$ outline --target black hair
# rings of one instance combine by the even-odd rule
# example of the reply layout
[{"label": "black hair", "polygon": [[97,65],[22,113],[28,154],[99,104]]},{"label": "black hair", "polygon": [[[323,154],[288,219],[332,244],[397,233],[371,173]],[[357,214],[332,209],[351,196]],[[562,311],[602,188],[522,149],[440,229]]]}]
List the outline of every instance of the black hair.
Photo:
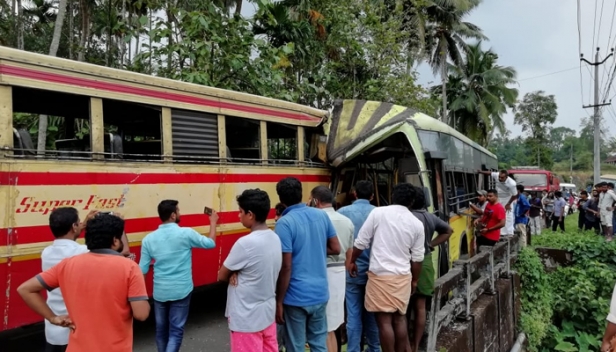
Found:
[{"label": "black hair", "polygon": [[287,207],[283,204],[281,203],[277,203],[275,207],[275,211],[277,216],[281,216],[284,211]]},{"label": "black hair", "polygon": [[557,197],[562,197],[562,193],[561,191],[557,191],[553,194]]},{"label": "black hair", "polygon": [[488,195],[490,193],[496,195],[498,195],[498,193],[496,189],[491,189],[487,190]]},{"label": "black hair", "polygon": [[85,242],[89,250],[104,249],[111,249],[115,239],[121,240],[122,235],[124,232],[124,220],[114,215],[108,214],[97,214],[96,216],[87,222],[85,232]]},{"label": "black hair", "polygon": [[317,200],[322,203],[327,204],[332,204],[334,200],[334,198],[333,194],[330,189],[324,186],[316,186],[311,192],[311,194],[312,198]]},{"label": "black hair", "polygon": [[364,180],[357,182],[355,186],[355,191],[358,199],[362,199],[369,200],[374,194],[374,187],[372,183],[368,181]]},{"label": "black hair", "polygon": [[608,185],[607,186],[610,188],[614,189],[614,183],[610,182],[606,184]]},{"label": "black hair", "polygon": [[281,202],[287,206],[296,205],[302,201],[302,185],[300,181],[296,178],[292,177],[286,177],[278,182],[276,186],[276,190],[278,195]]},{"label": "black hair", "polygon": [[595,183],[594,188],[598,188],[602,186],[602,183],[601,182],[596,184]]},{"label": "black hair", "polygon": [[588,192],[586,190],[582,190],[580,193],[580,195],[588,195]]},{"label": "black hair", "polygon": [[76,208],[70,207],[61,207],[53,210],[49,217],[49,224],[52,234],[56,237],[61,237],[67,235],[71,230],[73,226],[79,222],[79,214]]},{"label": "black hair", "polygon": [[160,202],[158,206],[158,210],[159,218],[164,222],[168,221],[170,219],[171,215],[177,211],[178,203],[180,203],[176,200],[164,200]]},{"label": "black hair", "polygon": [[606,183],[608,182],[600,182],[599,185],[601,187],[609,185]]},{"label": "black hair", "polygon": [[519,192],[524,192],[524,186],[520,184],[518,184],[517,183],[516,188]]},{"label": "black hair", "polygon": [[239,207],[246,213],[251,212],[255,215],[255,220],[260,223],[264,223],[267,219],[270,209],[271,203],[268,195],[266,192],[259,189],[249,189],[244,191],[241,195],[237,196],[237,200]]},{"label": "black hair", "polygon": [[426,205],[425,196],[423,188],[415,186],[414,189],[415,193],[415,197],[412,204],[411,209],[415,210],[419,210],[424,209]]},{"label": "black hair", "polygon": [[499,172],[500,174],[504,174],[505,176],[509,176],[509,174],[507,170],[503,169],[502,168]]},{"label": "black hair", "polygon": [[410,207],[412,205],[416,195],[415,189],[413,185],[409,183],[402,183],[394,186],[392,194],[392,203],[394,204],[401,205],[406,207]]}]

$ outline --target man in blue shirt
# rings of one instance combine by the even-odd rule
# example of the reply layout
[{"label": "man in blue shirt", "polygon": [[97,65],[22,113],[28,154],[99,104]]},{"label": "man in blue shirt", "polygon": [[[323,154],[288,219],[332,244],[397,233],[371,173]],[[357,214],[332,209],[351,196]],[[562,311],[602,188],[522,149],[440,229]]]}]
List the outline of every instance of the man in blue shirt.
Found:
[{"label": "man in blue shirt", "polygon": [[180,227],[180,211],[177,200],[163,200],[158,206],[158,213],[162,223],[158,229],[145,237],[142,242],[140,265],[141,270],[144,275],[148,273],[152,259],[154,259],[154,290],[153,295],[156,326],[156,341],[158,352],[176,352],[180,349],[183,337],[184,329],[188,314],[191,294],[193,289],[192,272],[192,248],[215,248],[216,226],[219,217],[214,210],[210,216],[210,233],[208,238],[191,229]]},{"label": "man in blue shirt", "polygon": [[333,225],[326,213],[315,208],[309,207],[302,203],[302,185],[296,178],[288,177],[278,182],[276,189],[281,203],[287,206],[276,223],[275,232],[280,237],[282,248],[282,266],[277,285],[276,319],[278,324],[284,324],[286,352],[304,352],[306,341],[313,352],[327,352],[326,342],[327,330],[326,307],[329,297],[326,263],[327,255],[340,255],[340,245]]},{"label": "man in blue shirt", "polygon": [[[374,314],[367,312],[364,306],[364,301],[370,255],[370,250],[368,247],[361,255],[356,262],[358,273],[356,277],[351,277],[347,270],[346,281],[346,293],[347,323],[346,327],[347,331],[347,352],[360,352],[362,336],[364,332],[368,346],[367,352],[376,352],[380,351],[379,332]],[[350,219],[354,226],[354,239],[356,239],[360,230],[367,218],[369,214],[375,207],[370,202],[374,195],[374,186],[368,181],[358,181],[353,192],[356,199],[351,205],[340,208],[338,212]]]},{"label": "man in blue shirt", "polygon": [[516,205],[515,214],[515,218],[514,223],[516,228],[521,234],[521,245],[525,247],[527,240],[527,236],[528,214],[531,207],[529,202],[524,192],[524,186],[520,184],[517,184],[516,187],[518,194],[518,199]]}]

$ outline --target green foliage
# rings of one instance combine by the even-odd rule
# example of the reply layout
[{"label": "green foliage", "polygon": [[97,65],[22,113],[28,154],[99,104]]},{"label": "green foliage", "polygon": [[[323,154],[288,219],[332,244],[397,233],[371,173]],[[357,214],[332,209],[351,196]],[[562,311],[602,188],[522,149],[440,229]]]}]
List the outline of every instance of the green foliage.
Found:
[{"label": "green foliage", "polygon": [[[506,129],[502,116],[506,113],[508,109],[514,108],[518,93],[517,89],[507,87],[515,82],[516,72],[512,67],[504,67],[498,64],[498,55],[490,49],[485,52],[482,48],[482,42],[466,46],[466,59],[458,66],[450,65],[447,88],[448,106],[450,124],[465,135],[483,145],[487,145],[491,132],[495,130],[504,133]],[[441,86],[433,87],[433,92],[437,97],[441,92]]]},{"label": "green foliage", "polygon": [[[539,285],[527,285],[535,282],[533,276],[522,276],[523,292],[523,313],[520,328],[529,335],[529,350],[534,351],[595,351],[599,348],[605,324],[605,319],[609,311],[610,300],[616,281],[616,244],[612,242],[608,243],[602,237],[592,232],[582,232],[577,229],[577,214],[566,218],[566,225],[568,229],[565,234],[548,231],[534,237],[532,243],[534,247],[547,247],[566,250],[572,253],[572,265],[558,268],[545,276],[546,280]],[[524,318],[540,309],[546,316],[541,321],[548,321],[549,327]],[[537,293],[545,290],[550,292],[552,300],[549,304]],[[518,266],[529,267],[524,251],[532,249],[523,249]],[[525,297],[533,296],[530,306],[524,304]],[[540,315],[535,315],[533,319],[540,319]],[[527,293],[529,289],[536,292]]]},{"label": "green foliage", "polygon": [[531,247],[526,247],[519,252],[519,257],[516,265],[516,269],[521,276],[522,292],[521,300],[522,304],[522,311],[520,319],[520,329],[527,334],[530,351],[536,351],[542,340],[547,336],[551,321],[553,300],[553,296],[549,286],[548,277],[544,270],[543,265],[537,253]]}]

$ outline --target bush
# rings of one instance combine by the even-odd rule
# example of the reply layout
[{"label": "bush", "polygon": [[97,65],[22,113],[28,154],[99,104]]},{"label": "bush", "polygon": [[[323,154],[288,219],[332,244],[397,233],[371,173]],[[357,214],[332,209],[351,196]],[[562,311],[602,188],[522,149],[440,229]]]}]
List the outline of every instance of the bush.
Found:
[{"label": "bush", "polygon": [[[565,234],[548,232],[533,238],[532,245],[538,247],[547,247],[567,250],[572,253],[573,261],[571,266],[557,268],[554,272],[546,274],[542,266],[540,271],[536,267],[538,258],[528,252],[535,253],[532,249],[525,248],[520,254],[518,266],[522,282],[522,317],[519,328],[528,335],[529,351],[595,351],[599,349],[609,310],[610,301],[616,279],[616,242],[606,243],[603,237],[590,232],[579,232],[576,227],[577,213],[567,219],[568,230]],[[528,290],[535,291],[528,294]]]},{"label": "bush", "polygon": [[516,269],[520,275],[521,279],[521,298],[522,310],[520,318],[520,329],[526,333],[528,340],[528,347],[529,351],[537,351],[543,339],[547,336],[548,330],[551,324],[553,297],[549,284],[548,277],[544,270],[543,265],[537,253],[531,247],[526,247],[521,250],[516,265]]}]

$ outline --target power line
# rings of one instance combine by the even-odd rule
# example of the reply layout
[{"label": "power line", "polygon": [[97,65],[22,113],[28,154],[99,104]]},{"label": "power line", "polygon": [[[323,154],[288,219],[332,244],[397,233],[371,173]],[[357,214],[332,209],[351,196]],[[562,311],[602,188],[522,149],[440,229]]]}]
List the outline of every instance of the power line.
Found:
[{"label": "power line", "polygon": [[[602,0],[601,8],[600,13],[599,26],[597,32],[597,42],[599,45],[600,41],[600,33],[602,21],[603,10],[604,6],[604,1],[606,0]],[[609,45],[609,42],[608,43]]]},{"label": "power line", "polygon": [[574,67],[557,71],[541,75],[535,76],[530,77],[522,79],[519,79],[518,82],[540,78],[557,74],[573,70],[578,68],[578,66],[576,66]]},{"label": "power line", "polygon": [[[582,57],[581,42],[581,13],[580,0],[577,0],[577,20],[578,42],[579,53],[580,57]],[[583,85],[582,63],[581,59],[579,63],[580,86],[581,99],[581,103],[584,104]],[[591,116],[588,113],[589,117]]]},{"label": "power line", "polygon": [[594,20],[592,21],[594,22],[593,27],[593,38],[592,42],[591,51],[591,53],[595,46],[596,27],[597,22],[596,20],[597,14],[597,10],[598,0],[595,0],[595,1]]},{"label": "power line", "polygon": [[612,19],[610,27],[610,30],[607,43],[608,43],[608,45],[605,56],[606,55],[608,55],[609,49],[609,48],[614,46],[610,46],[610,43],[613,29],[614,23],[614,21],[616,17],[616,2],[615,0],[613,10]]}]

